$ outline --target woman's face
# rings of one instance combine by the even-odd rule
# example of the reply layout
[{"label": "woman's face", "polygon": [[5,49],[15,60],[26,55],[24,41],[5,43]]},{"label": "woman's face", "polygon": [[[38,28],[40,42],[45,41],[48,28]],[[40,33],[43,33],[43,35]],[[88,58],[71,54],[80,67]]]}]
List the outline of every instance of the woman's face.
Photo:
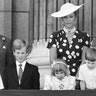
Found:
[{"label": "woman's face", "polygon": [[70,13],[72,14],[66,16],[62,18],[64,23],[64,26],[69,29],[73,28],[74,26],[75,28],[76,18],[76,17],[74,13]]}]

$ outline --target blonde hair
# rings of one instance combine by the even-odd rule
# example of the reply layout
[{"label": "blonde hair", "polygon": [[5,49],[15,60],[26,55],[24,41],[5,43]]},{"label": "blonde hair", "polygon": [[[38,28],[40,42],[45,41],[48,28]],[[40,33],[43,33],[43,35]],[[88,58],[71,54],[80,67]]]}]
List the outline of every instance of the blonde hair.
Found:
[{"label": "blonde hair", "polygon": [[94,48],[88,48],[85,54],[85,59],[93,62],[94,61],[96,61],[96,49]]},{"label": "blonde hair", "polygon": [[70,75],[69,69],[66,63],[63,59],[56,59],[51,66],[52,68],[52,75],[55,76],[55,72],[58,71],[63,71],[67,77],[68,76]]},{"label": "blonde hair", "polygon": [[30,50],[29,46],[30,47],[26,41],[21,39],[15,39],[13,42],[13,44],[12,49],[14,53],[15,50],[19,50],[23,48],[24,47],[26,47],[26,52],[29,53],[30,53],[30,52],[29,48]]}]

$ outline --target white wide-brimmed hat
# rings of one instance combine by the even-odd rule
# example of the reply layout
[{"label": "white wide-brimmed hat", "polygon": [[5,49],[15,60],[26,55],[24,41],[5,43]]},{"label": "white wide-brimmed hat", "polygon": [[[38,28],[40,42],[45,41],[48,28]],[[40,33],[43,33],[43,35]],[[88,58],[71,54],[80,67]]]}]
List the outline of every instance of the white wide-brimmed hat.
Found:
[{"label": "white wide-brimmed hat", "polygon": [[53,17],[63,17],[68,15],[76,11],[81,7],[83,6],[83,4],[81,5],[75,5],[71,3],[66,3],[64,4],[63,4],[58,12],[55,12],[50,15]]}]

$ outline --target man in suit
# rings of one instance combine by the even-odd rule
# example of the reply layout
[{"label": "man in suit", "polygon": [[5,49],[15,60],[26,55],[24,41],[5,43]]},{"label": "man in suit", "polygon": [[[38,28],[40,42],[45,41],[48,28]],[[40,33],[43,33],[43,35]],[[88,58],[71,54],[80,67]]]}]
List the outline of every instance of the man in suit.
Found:
[{"label": "man in suit", "polygon": [[5,89],[39,89],[40,86],[39,81],[40,76],[38,71],[38,67],[34,65],[28,63],[26,60],[27,57],[29,52],[28,48],[28,44],[23,40],[19,39],[17,39],[13,41],[13,53],[15,57],[15,63],[11,65],[6,67],[4,71],[3,77],[3,81]]},{"label": "man in suit", "polygon": [[13,64],[13,60],[14,58],[13,53],[11,49],[12,45],[11,47],[11,40],[8,38],[4,36],[0,35],[0,75],[2,76],[4,68],[5,68],[5,66],[12,64]]}]

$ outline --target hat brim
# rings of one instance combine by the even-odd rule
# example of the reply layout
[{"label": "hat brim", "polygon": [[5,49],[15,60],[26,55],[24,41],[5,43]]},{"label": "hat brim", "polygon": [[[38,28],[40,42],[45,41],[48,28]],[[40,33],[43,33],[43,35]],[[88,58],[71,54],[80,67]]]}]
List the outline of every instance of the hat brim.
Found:
[{"label": "hat brim", "polygon": [[75,12],[76,11],[81,7],[84,5],[82,3],[82,5],[74,7],[75,8],[67,9],[68,10],[64,9],[66,10],[61,10],[57,12],[52,13],[51,16],[54,17],[64,17],[70,14]]}]

